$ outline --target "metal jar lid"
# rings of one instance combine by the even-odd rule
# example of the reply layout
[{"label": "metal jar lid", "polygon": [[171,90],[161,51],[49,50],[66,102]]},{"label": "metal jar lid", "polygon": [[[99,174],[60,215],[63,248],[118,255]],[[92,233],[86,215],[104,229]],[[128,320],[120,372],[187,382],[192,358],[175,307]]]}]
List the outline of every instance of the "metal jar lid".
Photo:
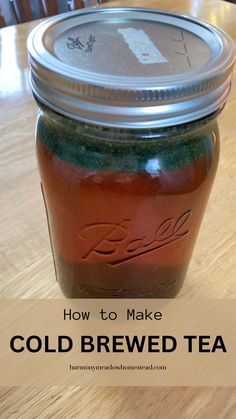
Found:
[{"label": "metal jar lid", "polygon": [[235,45],[231,38],[221,30],[199,20],[167,11],[138,8],[100,8],[66,13],[47,20],[33,30],[28,39],[28,48],[31,71],[30,75],[31,87],[37,99],[50,108],[71,118],[103,125],[135,128],[150,127],[161,127],[180,124],[199,119],[214,112],[223,106],[229,93],[231,82],[233,65],[235,61]]}]

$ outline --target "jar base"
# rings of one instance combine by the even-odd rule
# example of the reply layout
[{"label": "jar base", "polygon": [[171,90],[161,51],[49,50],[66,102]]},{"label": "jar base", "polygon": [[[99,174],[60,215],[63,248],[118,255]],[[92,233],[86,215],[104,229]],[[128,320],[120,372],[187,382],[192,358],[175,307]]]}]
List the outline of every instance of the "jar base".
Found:
[{"label": "jar base", "polygon": [[187,264],[171,267],[164,267],[145,265],[138,265],[130,267],[126,266],[121,267],[114,272],[113,268],[111,273],[106,265],[100,264],[86,265],[78,263],[69,263],[61,260],[57,260],[57,270],[58,282],[65,297],[70,298],[124,298],[175,298],[182,287],[187,268]]}]

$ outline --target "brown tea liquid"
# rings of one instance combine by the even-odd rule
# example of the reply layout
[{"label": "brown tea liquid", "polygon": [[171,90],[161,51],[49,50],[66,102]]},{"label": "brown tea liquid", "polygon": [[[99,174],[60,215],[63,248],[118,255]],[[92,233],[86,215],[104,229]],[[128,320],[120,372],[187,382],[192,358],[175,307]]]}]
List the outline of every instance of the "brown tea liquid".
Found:
[{"label": "brown tea liquid", "polygon": [[[180,290],[189,262],[215,174],[218,159],[212,156],[219,153],[214,144],[206,155],[184,166],[147,172],[125,173],[117,171],[95,170],[78,167],[63,160],[56,155],[39,139],[37,143],[37,152],[48,215],[48,219],[56,267],[57,277],[63,292],[67,297],[76,298],[105,298],[174,297]],[[157,164],[155,159],[150,163]]]}]

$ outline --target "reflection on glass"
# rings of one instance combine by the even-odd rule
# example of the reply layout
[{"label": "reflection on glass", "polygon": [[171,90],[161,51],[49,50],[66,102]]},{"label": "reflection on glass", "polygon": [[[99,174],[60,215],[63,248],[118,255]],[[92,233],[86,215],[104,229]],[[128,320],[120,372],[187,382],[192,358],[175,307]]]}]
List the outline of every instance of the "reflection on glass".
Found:
[{"label": "reflection on glass", "polygon": [[161,169],[160,162],[158,158],[153,158],[148,160],[145,167],[146,171],[150,174],[154,174],[158,173]]}]

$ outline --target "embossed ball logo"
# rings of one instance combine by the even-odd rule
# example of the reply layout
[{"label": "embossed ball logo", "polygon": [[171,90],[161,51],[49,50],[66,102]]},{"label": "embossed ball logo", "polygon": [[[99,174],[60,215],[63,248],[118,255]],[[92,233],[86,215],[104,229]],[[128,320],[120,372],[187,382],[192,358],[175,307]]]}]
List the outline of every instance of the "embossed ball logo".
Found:
[{"label": "embossed ball logo", "polygon": [[186,236],[189,232],[189,221],[192,211],[188,210],[176,218],[171,217],[164,220],[159,224],[154,232],[152,237],[145,236],[130,239],[130,232],[133,222],[130,220],[123,220],[120,224],[110,223],[102,223],[100,222],[87,225],[80,232],[80,239],[87,242],[87,250],[83,254],[81,258],[81,262],[91,262],[99,257],[102,261],[106,261],[111,266],[116,266],[133,259],[140,258],[148,253],[155,252],[164,247]]}]

